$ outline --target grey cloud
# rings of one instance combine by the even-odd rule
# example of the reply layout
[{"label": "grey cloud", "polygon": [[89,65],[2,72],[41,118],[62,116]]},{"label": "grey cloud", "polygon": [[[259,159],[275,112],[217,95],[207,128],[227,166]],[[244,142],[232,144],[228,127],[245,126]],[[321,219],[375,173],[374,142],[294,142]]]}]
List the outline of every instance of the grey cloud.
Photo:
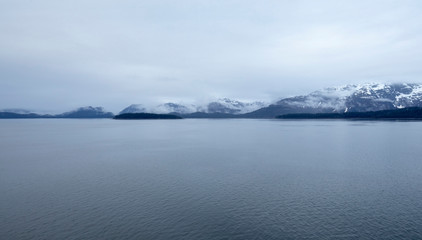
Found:
[{"label": "grey cloud", "polygon": [[65,110],[82,105],[101,105],[114,112],[132,103],[152,103],[169,100],[176,101],[192,101],[215,97],[227,97],[256,100],[274,100],[284,96],[303,93],[327,86],[374,81],[388,82],[395,81],[421,82],[422,46],[422,3],[418,1],[195,1],[98,1],[1,1],[0,6],[0,64],[0,98],[1,108],[18,107]]}]

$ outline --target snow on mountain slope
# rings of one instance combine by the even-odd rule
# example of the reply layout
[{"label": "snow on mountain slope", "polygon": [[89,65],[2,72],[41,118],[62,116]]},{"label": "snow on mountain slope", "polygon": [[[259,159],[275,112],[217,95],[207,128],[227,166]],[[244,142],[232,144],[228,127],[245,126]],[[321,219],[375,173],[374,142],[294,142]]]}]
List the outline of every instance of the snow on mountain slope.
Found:
[{"label": "snow on mountain slope", "polygon": [[371,111],[390,110],[399,108],[414,107],[422,107],[422,84],[397,83],[397,84],[369,83],[365,84],[355,84],[336,87],[325,88],[311,93],[307,95],[296,96],[282,99],[275,103],[247,114],[248,117],[265,118],[272,118],[278,115],[297,113],[319,113],[342,112],[360,112]]},{"label": "snow on mountain slope", "polygon": [[395,97],[395,107],[399,108],[403,108],[407,106],[418,105],[420,105],[422,97],[422,85],[420,84],[404,84],[403,88],[405,88],[402,90],[409,90],[407,91],[403,91],[397,95]]},{"label": "snow on mountain slope", "polygon": [[244,102],[233,100],[226,98],[219,99],[203,105],[189,105],[173,103],[166,103],[150,108],[143,107],[142,105],[131,105],[120,113],[129,112],[173,113],[186,114],[196,112],[210,113],[241,114],[246,114],[246,117],[273,117],[284,114],[293,113],[318,113],[341,112],[357,112],[387,110],[409,107],[422,107],[422,84],[399,83],[395,84],[371,83],[365,84],[355,84],[325,88],[306,95],[296,96],[282,99],[269,106],[262,102]]},{"label": "snow on mountain slope", "polygon": [[266,104],[262,102],[251,102],[247,103],[229,99],[227,98],[223,98],[208,104],[206,110],[207,113],[224,113],[237,114],[241,114],[251,112],[263,107],[267,105]]},{"label": "snow on mountain slope", "polygon": [[296,107],[301,108],[309,108],[332,109],[338,111],[345,108],[346,99],[352,94],[356,91],[356,86],[351,85],[347,85],[347,86],[327,88],[313,92],[307,95],[303,96],[298,96],[290,98],[286,98],[281,100],[276,103],[278,105],[285,104]]},{"label": "snow on mountain slope", "polygon": [[190,113],[195,112],[197,111],[197,107],[193,105],[185,105],[173,103],[164,103],[166,104],[161,104],[154,108],[151,112],[155,113],[159,113],[163,114],[168,113],[173,113],[186,114]]},{"label": "snow on mountain slope", "polygon": [[128,113],[137,113],[141,112],[158,113],[172,113],[187,114],[196,112],[213,113],[221,113],[240,114],[250,112],[266,106],[263,102],[242,102],[234,100],[231,100],[227,98],[223,98],[203,105],[184,104],[172,103],[167,103],[161,104],[157,106],[149,108],[145,107],[141,104],[133,104],[122,110],[119,114]]},{"label": "snow on mountain slope", "polygon": [[360,111],[372,111],[383,110],[416,106],[422,106],[422,84],[405,84],[407,83],[397,84],[367,83],[369,84],[348,85],[337,87],[327,88],[313,92],[307,95],[283,99],[277,102],[276,105],[286,105],[295,106],[299,108],[308,108],[330,110],[334,112]]}]

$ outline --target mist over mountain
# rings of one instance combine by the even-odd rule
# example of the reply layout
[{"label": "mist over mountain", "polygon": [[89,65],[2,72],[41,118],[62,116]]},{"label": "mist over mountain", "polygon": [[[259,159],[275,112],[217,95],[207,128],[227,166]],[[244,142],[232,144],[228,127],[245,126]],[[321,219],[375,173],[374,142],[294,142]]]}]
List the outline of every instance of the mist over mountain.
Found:
[{"label": "mist over mountain", "polygon": [[296,113],[327,113],[358,112],[375,111],[397,109],[411,107],[422,107],[422,84],[398,83],[394,84],[372,83],[366,84],[354,84],[337,87],[331,87],[316,91],[306,95],[284,98],[269,106],[247,114],[248,117],[273,117],[278,115]]},{"label": "mist over mountain", "polygon": [[86,107],[81,107],[77,109],[71,111],[53,115],[49,114],[41,114],[28,111],[6,111],[7,109],[0,112],[0,118],[57,118],[110,118],[115,117],[113,113],[105,111],[103,107],[96,107],[88,106]]},{"label": "mist over mountain", "polygon": [[268,105],[263,102],[245,102],[234,100],[227,98],[223,98],[215,101],[210,102],[206,104],[198,105],[190,104],[168,103],[161,104],[154,107],[146,107],[142,104],[133,104],[123,109],[119,114],[132,113],[140,113],[145,112],[161,114],[169,113],[188,114],[197,112],[213,114],[215,113],[234,114],[242,114],[254,111]]},{"label": "mist over mountain", "polygon": [[147,112],[146,108],[141,104],[133,104],[129,106],[120,111],[119,114],[134,113],[138,113]]},{"label": "mist over mountain", "polygon": [[[422,84],[408,83],[397,83],[393,84],[375,83],[368,83],[366,84],[352,84],[336,87],[330,87],[315,91],[306,95],[302,95],[285,98],[279,100],[270,105],[268,105],[263,102],[245,102],[223,98],[201,105],[174,103],[170,102],[157,105],[152,107],[141,104],[133,104],[121,110],[119,114],[136,113],[171,114],[179,115],[184,117],[207,118],[228,118],[233,117],[237,118],[241,117],[246,118],[273,118],[279,115],[301,113],[330,113],[363,112],[387,110],[399,109],[413,107],[422,107]],[[41,115],[43,114],[32,115],[35,113],[24,109],[5,109],[2,116],[14,117],[19,116],[29,118],[35,117],[56,118],[112,118],[114,114],[106,111],[101,107],[93,107],[89,106],[79,108],[75,110],[55,115]]]},{"label": "mist over mountain", "polygon": [[[352,84],[335,87],[330,87],[315,91],[308,94],[290,97],[281,99],[270,105],[267,105],[262,102],[242,102],[225,98],[220,99],[201,106],[168,103],[160,105],[155,108],[146,108],[142,105],[132,105],[122,110],[122,113],[150,112],[155,113],[174,113],[183,114],[187,117],[230,117],[234,117],[257,118],[272,118],[278,115],[297,113],[329,113],[362,112],[388,110],[412,107],[422,107],[422,84],[406,83],[396,83],[392,84],[376,83],[368,83],[364,84]],[[192,114],[197,112],[202,114]]]},{"label": "mist over mountain", "polygon": [[55,117],[60,118],[111,118],[115,115],[114,114],[110,112],[106,112],[103,107],[96,107],[89,106],[85,107],[82,107],[72,111],[63,113],[61,114],[55,115]]},{"label": "mist over mountain", "polygon": [[244,102],[233,100],[226,98],[222,98],[224,99],[219,99],[219,101],[215,101],[208,104],[207,107],[207,113],[219,113],[238,114],[242,114],[254,111],[267,105],[263,102],[257,102],[259,101],[251,102]]}]

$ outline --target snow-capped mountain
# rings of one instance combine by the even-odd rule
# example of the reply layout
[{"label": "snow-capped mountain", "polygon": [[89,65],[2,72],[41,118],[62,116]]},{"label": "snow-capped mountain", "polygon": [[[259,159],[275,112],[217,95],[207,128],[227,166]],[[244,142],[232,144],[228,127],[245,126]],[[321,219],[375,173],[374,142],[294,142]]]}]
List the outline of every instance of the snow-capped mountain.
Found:
[{"label": "snow-capped mountain", "polygon": [[251,113],[248,115],[260,117],[273,117],[277,115],[293,113],[317,113],[340,112],[360,112],[386,110],[409,107],[422,107],[422,84],[391,84],[370,83],[366,84],[349,85],[327,88],[313,92],[307,95],[291,97],[282,99],[274,104]]},{"label": "snow-capped mountain", "polygon": [[148,108],[141,104],[133,104],[123,109],[119,114],[130,113],[155,113],[159,114],[168,113],[179,113],[183,114],[187,113],[191,113],[196,111],[196,107],[193,105],[185,105],[173,103],[164,103],[151,108]]},{"label": "snow-capped mountain", "polygon": [[157,106],[149,108],[145,107],[141,104],[133,104],[127,107],[120,112],[120,114],[127,113],[138,113],[142,112],[157,113],[163,114],[164,113],[169,113],[188,114],[196,112],[211,113],[222,113],[237,114],[241,114],[253,111],[266,106],[264,102],[242,102],[234,100],[231,100],[227,98],[223,98],[203,105],[184,104],[172,103],[167,103],[161,104]]},{"label": "snow-capped mountain", "polygon": [[254,111],[261,108],[266,106],[266,104],[262,102],[251,102],[247,103],[229,99],[228,98],[224,98],[210,103],[206,106],[206,113],[221,113],[238,114],[242,114]]},{"label": "snow-capped mountain", "polygon": [[166,104],[161,104],[154,108],[153,111],[155,113],[163,114],[168,113],[173,113],[186,114],[190,113],[195,112],[197,111],[197,107],[194,105],[185,105],[173,103],[164,103]]}]

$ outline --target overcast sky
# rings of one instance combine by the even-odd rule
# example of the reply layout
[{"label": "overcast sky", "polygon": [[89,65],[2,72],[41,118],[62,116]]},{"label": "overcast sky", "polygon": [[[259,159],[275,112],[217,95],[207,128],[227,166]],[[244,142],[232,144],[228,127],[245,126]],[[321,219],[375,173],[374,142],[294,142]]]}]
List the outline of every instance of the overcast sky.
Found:
[{"label": "overcast sky", "polygon": [[69,0],[0,0],[0,108],[22,108],[40,110],[63,111],[86,105],[103,106],[108,110],[116,112],[133,103],[151,104],[169,101],[189,103],[199,102],[214,98],[225,97],[242,100],[258,100],[273,101],[283,97],[307,93],[320,88],[352,83],[375,82],[422,82],[422,1],[397,0],[306,1],[192,0]]}]

